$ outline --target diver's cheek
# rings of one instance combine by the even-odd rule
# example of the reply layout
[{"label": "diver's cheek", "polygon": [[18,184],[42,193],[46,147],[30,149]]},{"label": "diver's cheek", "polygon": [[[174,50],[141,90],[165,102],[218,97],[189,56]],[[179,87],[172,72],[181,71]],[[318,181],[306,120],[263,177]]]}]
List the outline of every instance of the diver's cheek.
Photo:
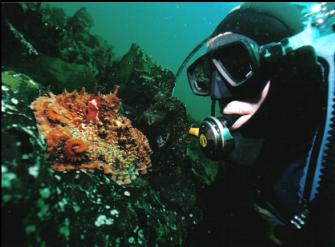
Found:
[{"label": "diver's cheek", "polygon": [[261,95],[259,99],[256,103],[252,103],[243,101],[233,101],[228,104],[227,105],[223,110],[223,114],[232,114],[241,115],[241,117],[237,119],[230,129],[235,130],[239,128],[245,124],[255,113],[260,107],[264,101],[268,94],[270,85],[270,80],[265,86],[262,91]]}]

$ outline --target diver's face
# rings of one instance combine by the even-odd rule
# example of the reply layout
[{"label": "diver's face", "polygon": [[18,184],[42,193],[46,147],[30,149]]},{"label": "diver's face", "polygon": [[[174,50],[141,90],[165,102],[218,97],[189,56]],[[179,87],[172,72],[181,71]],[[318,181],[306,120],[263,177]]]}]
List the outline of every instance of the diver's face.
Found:
[{"label": "diver's face", "polygon": [[248,122],[261,106],[266,98],[268,94],[270,86],[270,81],[268,81],[264,87],[260,95],[256,99],[248,100],[234,100],[230,102],[223,106],[222,113],[225,115],[239,115],[240,117],[231,125],[230,130],[234,131],[238,129]]},{"label": "diver's face", "polygon": [[265,85],[260,94],[257,98],[249,99],[245,99],[233,100],[229,102],[222,105],[222,113],[224,118],[232,120],[228,126],[234,136],[235,143],[235,147],[228,155],[224,160],[243,166],[249,166],[255,164],[259,156],[263,146],[264,141],[264,137],[255,135],[253,128],[249,129],[241,128],[247,123],[251,120],[254,115],[261,107],[268,95],[271,82],[269,80]]}]

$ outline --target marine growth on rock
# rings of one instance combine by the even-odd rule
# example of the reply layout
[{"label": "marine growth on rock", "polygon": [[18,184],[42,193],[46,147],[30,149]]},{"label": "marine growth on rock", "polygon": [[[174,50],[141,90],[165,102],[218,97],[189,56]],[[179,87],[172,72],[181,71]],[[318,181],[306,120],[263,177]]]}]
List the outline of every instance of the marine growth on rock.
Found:
[{"label": "marine growth on rock", "polygon": [[40,97],[33,102],[31,106],[35,116],[39,130],[47,142],[47,148],[53,169],[59,172],[63,172],[69,170],[102,170],[105,174],[109,174],[114,181],[119,184],[128,184],[140,174],[146,174],[148,169],[151,165],[150,155],[152,152],[147,139],[139,130],[133,127],[129,119],[120,115],[119,110],[120,104],[120,100],[117,96],[117,88],[115,92],[105,95],[99,93],[95,94],[88,94],[83,90],[80,92],[75,91],[71,93],[65,91],[61,94],[57,95],[50,93],[46,96]]}]

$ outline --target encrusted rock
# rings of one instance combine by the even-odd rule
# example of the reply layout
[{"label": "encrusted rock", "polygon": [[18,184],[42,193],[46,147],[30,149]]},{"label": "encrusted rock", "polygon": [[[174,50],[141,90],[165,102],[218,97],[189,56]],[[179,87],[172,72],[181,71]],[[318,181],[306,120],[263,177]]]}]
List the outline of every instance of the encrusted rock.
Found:
[{"label": "encrusted rock", "polygon": [[79,92],[75,91],[71,93],[64,92],[58,96],[51,93],[47,96],[40,97],[31,104],[40,130],[47,142],[49,155],[53,162],[52,167],[55,171],[80,170],[92,170],[99,169],[103,170],[105,174],[110,174],[112,179],[119,184],[128,184],[137,177],[139,173],[145,174],[151,165],[150,155],[151,151],[148,141],[144,135],[137,129],[133,128],[129,119],[120,115],[119,110],[120,100],[114,92],[107,95],[97,94],[89,94],[83,91]]}]

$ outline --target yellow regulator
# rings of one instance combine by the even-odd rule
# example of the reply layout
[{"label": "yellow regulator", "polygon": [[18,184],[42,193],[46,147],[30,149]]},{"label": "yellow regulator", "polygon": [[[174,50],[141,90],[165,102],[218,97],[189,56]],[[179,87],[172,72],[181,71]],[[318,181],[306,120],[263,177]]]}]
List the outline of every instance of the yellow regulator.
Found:
[{"label": "yellow regulator", "polygon": [[202,122],[199,128],[190,128],[189,133],[190,135],[198,137],[201,149],[202,149],[206,156],[214,160],[218,160],[224,156],[228,152],[232,150],[234,146],[234,139],[226,125],[226,124],[223,118],[217,118],[212,116],[210,117],[206,117]]}]

